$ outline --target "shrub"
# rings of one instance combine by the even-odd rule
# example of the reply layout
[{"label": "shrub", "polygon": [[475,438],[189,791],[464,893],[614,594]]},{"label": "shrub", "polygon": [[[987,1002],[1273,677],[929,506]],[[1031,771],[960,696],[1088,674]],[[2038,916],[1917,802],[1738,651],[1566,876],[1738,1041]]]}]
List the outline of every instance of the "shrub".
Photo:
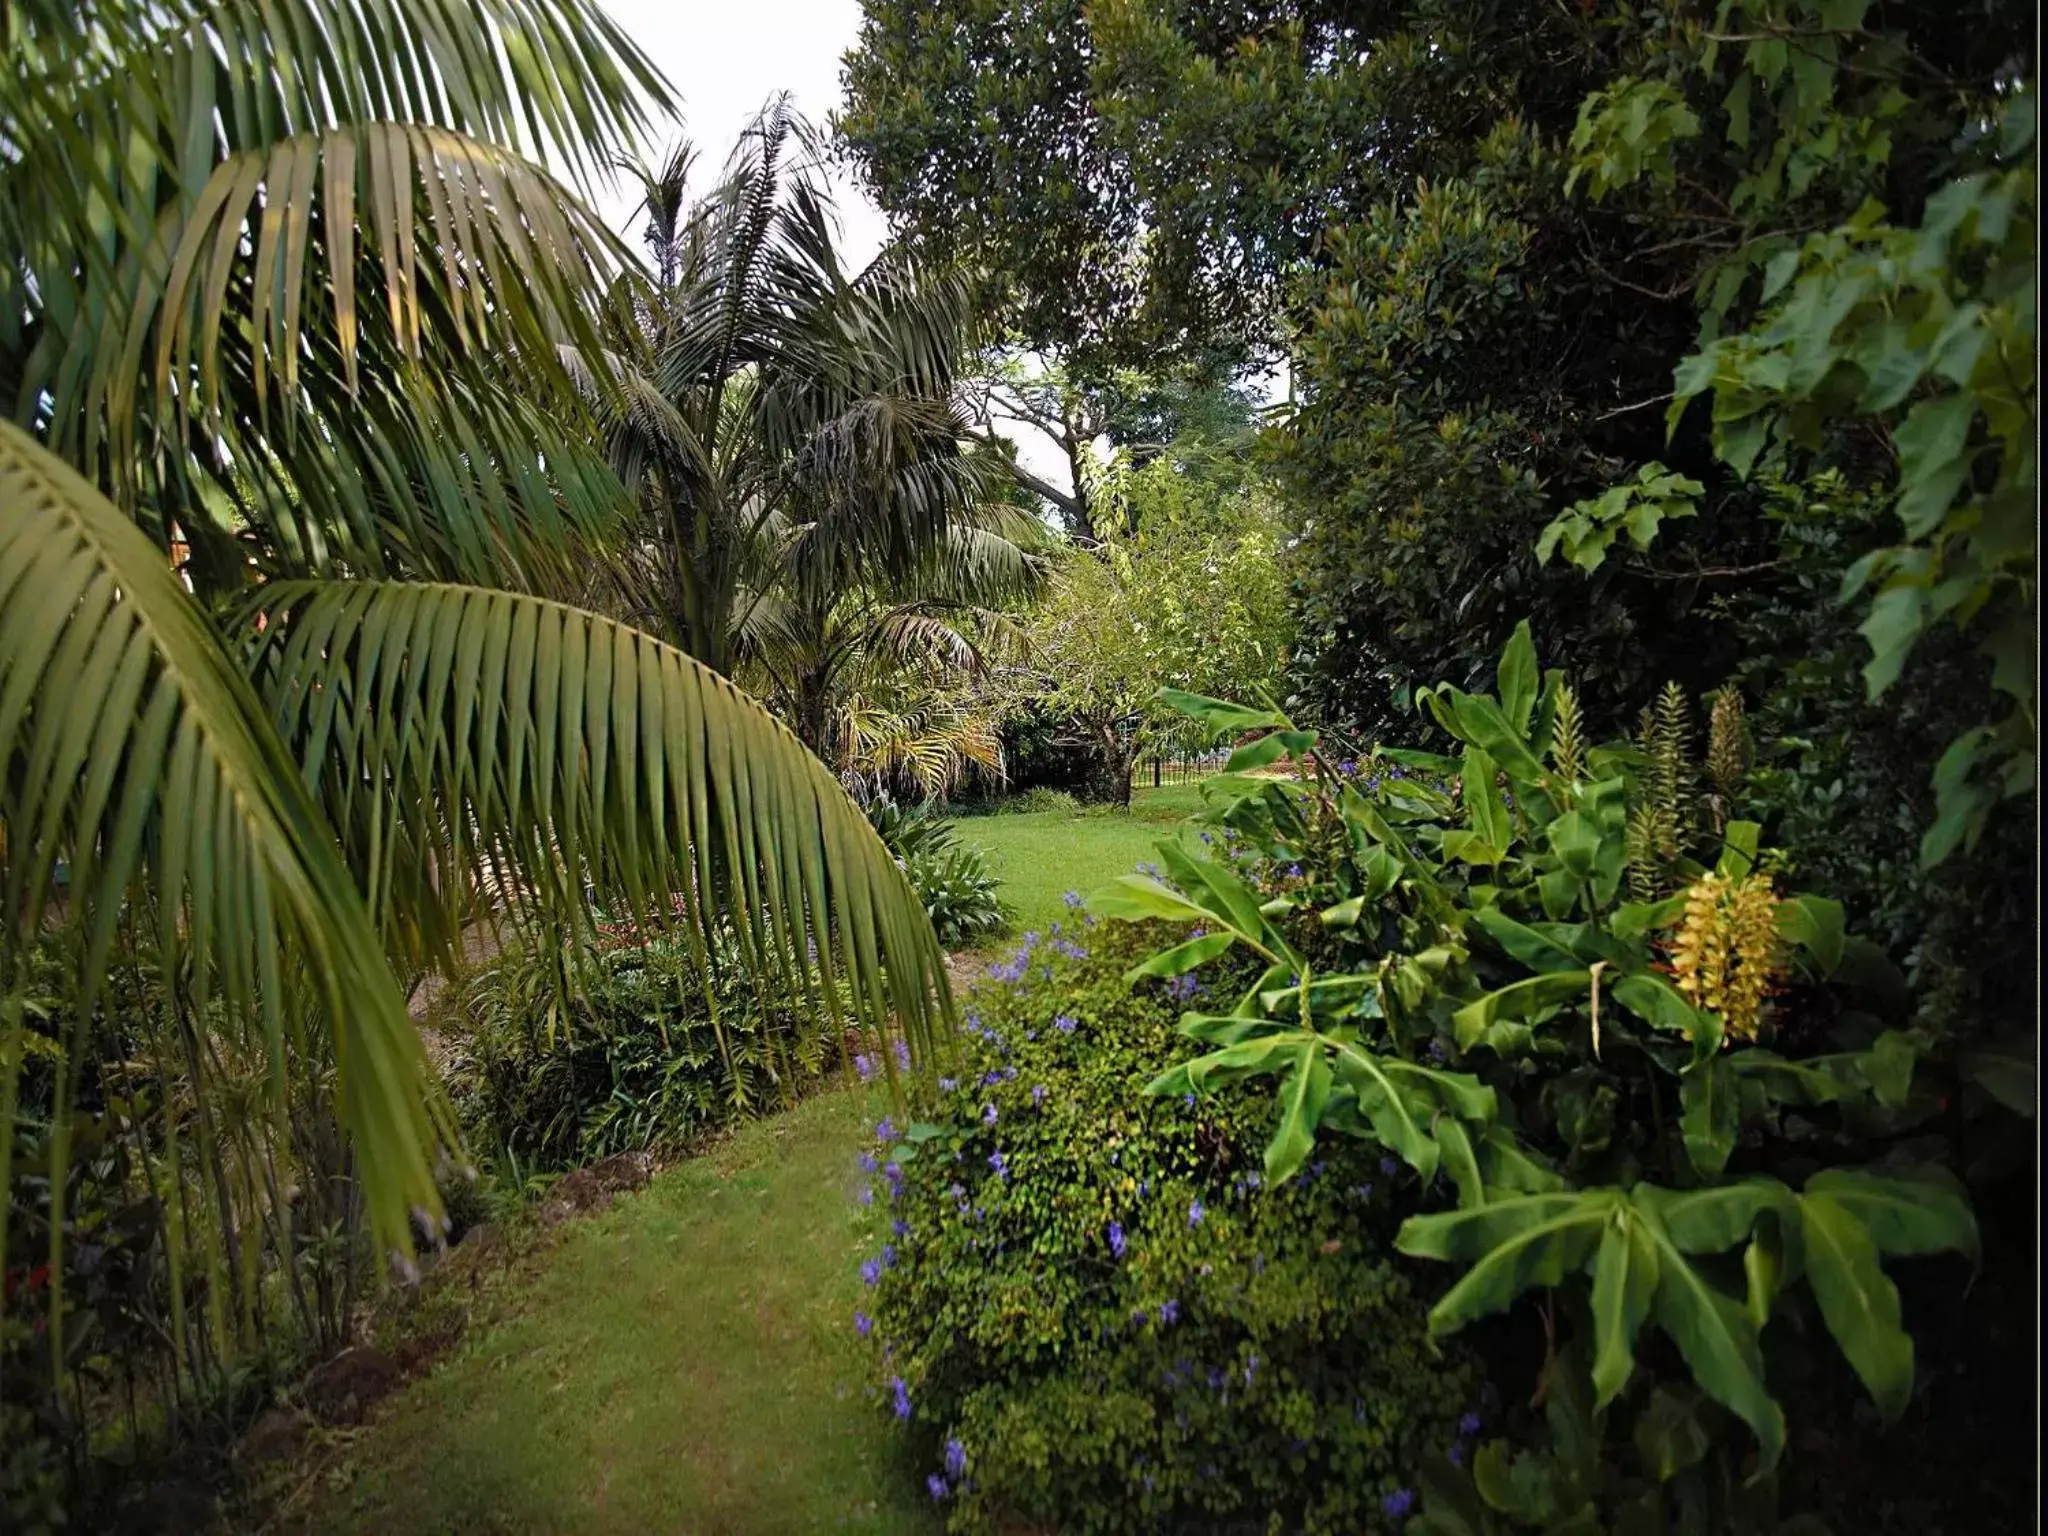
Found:
[{"label": "shrub", "polygon": [[931,802],[908,808],[884,797],[869,804],[868,817],[911,881],[942,945],[954,949],[1003,931],[1010,914],[997,895],[999,884],[981,850],[959,842],[952,823],[939,815]]},{"label": "shrub", "polygon": [[978,849],[964,844],[923,852],[904,861],[904,868],[925,907],[940,943],[949,949],[963,947],[1001,932],[1008,924],[1009,912],[998,896],[999,881],[988,868],[985,855]]},{"label": "shrub", "polygon": [[1425,1299],[1389,1248],[1401,1168],[1358,1146],[1338,1146],[1283,1189],[1261,1190],[1260,1156],[1271,1113],[1253,1097],[1224,1092],[1199,1107],[1139,1097],[1136,1088],[1182,1054],[1172,1027],[1195,982],[1126,984],[1121,976],[1147,937],[1118,927],[1034,936],[975,996],[958,1077],[943,1079],[931,1124],[881,1127],[893,1237],[864,1270],[872,1315],[855,1319],[877,1348],[882,1398],[907,1424],[954,1530],[987,1530],[1013,1520],[1049,1530],[1106,1531],[1248,1522],[1258,1530],[1379,1530],[1423,1451],[1452,1445],[1477,1377],[1465,1354],[1433,1355],[1425,1340]]},{"label": "shrub", "polygon": [[1064,790],[1040,786],[998,801],[995,808],[998,814],[1025,814],[1046,813],[1077,814],[1081,806],[1074,795]]},{"label": "shrub", "polygon": [[453,1092],[472,1145],[528,1172],[576,1167],[625,1150],[673,1151],[731,1119],[790,1103],[822,1074],[834,1046],[826,1010],[750,977],[731,941],[718,945],[703,971],[682,938],[658,935],[641,943],[615,935],[587,948],[517,943],[469,985],[463,1003],[473,1029],[453,1073]]}]

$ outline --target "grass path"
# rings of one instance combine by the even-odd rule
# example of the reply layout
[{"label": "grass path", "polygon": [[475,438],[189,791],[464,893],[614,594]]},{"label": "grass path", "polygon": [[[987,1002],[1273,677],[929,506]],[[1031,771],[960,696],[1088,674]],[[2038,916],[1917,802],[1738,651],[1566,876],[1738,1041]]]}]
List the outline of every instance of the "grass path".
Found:
[{"label": "grass path", "polygon": [[351,1448],[352,1483],[318,1499],[323,1531],[437,1533],[762,1533],[810,1531],[923,1532],[936,1530],[925,1496],[900,1461],[883,1414],[860,1395],[865,1359],[850,1327],[860,1254],[873,1250],[872,1215],[853,1203],[864,1097],[842,1089],[740,1131],[730,1142],[661,1175],[645,1192],[570,1230],[514,1306],[512,1313],[395,1400]]},{"label": "grass path", "polygon": [[[863,1395],[867,1359],[849,1324],[859,1296],[858,1263],[876,1244],[878,1217],[854,1202],[865,1099],[852,1088],[827,1092],[791,1112],[741,1128],[730,1141],[659,1176],[646,1191],[570,1228],[534,1270],[502,1279],[486,1322],[452,1355],[394,1399],[356,1437],[330,1484],[312,1499],[316,1532],[431,1536],[564,1533],[934,1532],[938,1527],[921,1484],[904,1463],[885,1415]],[[1138,792],[1131,815],[1009,814],[962,821],[961,836],[987,851],[1022,932],[1064,918],[1066,890],[1089,891],[1141,861],[1200,798],[1193,786]]]}]

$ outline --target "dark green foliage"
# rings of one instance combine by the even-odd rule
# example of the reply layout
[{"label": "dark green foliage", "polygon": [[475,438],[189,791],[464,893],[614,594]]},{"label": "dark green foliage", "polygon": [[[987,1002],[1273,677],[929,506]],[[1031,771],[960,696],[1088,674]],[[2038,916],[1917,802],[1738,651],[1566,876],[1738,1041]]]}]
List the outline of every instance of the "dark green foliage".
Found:
[{"label": "dark green foliage", "polygon": [[1394,1528],[1381,1509],[1427,1452],[1451,1448],[1478,1381],[1469,1357],[1454,1345],[1439,1356],[1424,1342],[1424,1294],[1388,1246],[1410,1176],[1357,1146],[1340,1146],[1280,1190],[1258,1187],[1271,1110],[1257,1095],[1219,1094],[1198,1108],[1136,1097],[1132,1089],[1181,1054],[1172,1026],[1196,982],[1126,984],[1121,973],[1145,949],[1145,933],[1077,923],[1027,942],[973,998],[965,1050],[927,1123],[891,1127],[874,1196],[902,1225],[873,1267],[872,1324],[885,1405],[900,1379],[922,1468],[945,1481],[953,1529],[1004,1529],[1008,1521],[1067,1531],[1194,1529],[1376,1531]]},{"label": "dark green foliage", "polygon": [[471,1146],[482,1157],[503,1157],[522,1170],[568,1170],[616,1153],[641,1149],[671,1154],[731,1120],[786,1106],[817,1081],[837,1048],[826,1009],[748,974],[735,945],[723,946],[708,977],[680,936],[617,933],[581,953],[523,943],[511,947],[469,985],[465,1009],[470,1025],[451,1085]]}]

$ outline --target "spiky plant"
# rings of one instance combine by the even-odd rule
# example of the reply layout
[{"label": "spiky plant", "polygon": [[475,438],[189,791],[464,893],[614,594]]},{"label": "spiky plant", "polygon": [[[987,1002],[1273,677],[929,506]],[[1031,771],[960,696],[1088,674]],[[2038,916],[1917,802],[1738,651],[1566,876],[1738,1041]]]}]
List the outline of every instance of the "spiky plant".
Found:
[{"label": "spiky plant", "polygon": [[1550,748],[1553,767],[1559,777],[1570,783],[1579,781],[1584,772],[1583,715],[1576,691],[1568,685],[1558,688]]}]

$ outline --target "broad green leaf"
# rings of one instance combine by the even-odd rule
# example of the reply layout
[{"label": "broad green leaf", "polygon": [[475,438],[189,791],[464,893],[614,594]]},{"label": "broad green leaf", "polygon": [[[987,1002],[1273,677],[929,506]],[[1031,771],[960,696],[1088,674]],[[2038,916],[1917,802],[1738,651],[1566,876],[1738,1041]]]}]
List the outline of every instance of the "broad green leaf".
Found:
[{"label": "broad green leaf", "polygon": [[1273,711],[1256,709],[1172,688],[1162,688],[1156,696],[1159,701],[1175,711],[1207,726],[1213,734],[1268,728],[1288,729],[1292,724],[1285,716]]},{"label": "broad green leaf", "polygon": [[1958,1063],[1962,1075],[2015,1113],[2032,1119],[2036,1112],[2037,1044],[2035,1035],[2021,1035],[1965,1052]]},{"label": "broad green leaf", "polygon": [[1742,1306],[1713,1286],[1667,1238],[1659,1241],[1659,1281],[1651,1316],[1678,1347],[1700,1389],[1742,1419],[1757,1436],[1764,1470],[1774,1468],[1784,1448],[1784,1416],[1765,1388],[1756,1331]]},{"label": "broad green leaf", "polygon": [[1315,1132],[1330,1092],[1332,1075],[1320,1042],[1307,1041],[1295,1048],[1293,1065],[1279,1092],[1279,1123],[1264,1155],[1265,1176],[1269,1184],[1278,1184],[1293,1176],[1306,1162],[1314,1147]]},{"label": "broad green leaf", "polygon": [[1460,856],[1467,862],[1478,864],[1494,864],[1505,854],[1512,839],[1512,825],[1495,782],[1496,768],[1493,760],[1482,747],[1468,746],[1463,765],[1464,808],[1481,847],[1464,851]]},{"label": "broad green leaf", "polygon": [[1492,906],[1474,910],[1472,919],[1515,960],[1535,971],[1548,974],[1586,969],[1586,962],[1556,937],[1530,928]]},{"label": "broad green leaf", "polygon": [[1209,1044],[1230,1045],[1245,1040],[1288,1031],[1299,1027],[1288,1022],[1240,1015],[1205,1015],[1191,1012],[1183,1015],[1177,1027],[1178,1032],[1189,1038]]},{"label": "broad green leaf", "polygon": [[1563,1193],[1567,1188],[1566,1181],[1556,1171],[1527,1152],[1506,1125],[1496,1122],[1486,1126],[1476,1149],[1487,1190],[1529,1194]]},{"label": "broad green leaf", "polygon": [[1146,977],[1177,977],[1211,961],[1229,950],[1236,942],[1235,935],[1229,932],[1207,934],[1160,951],[1125,973],[1125,981],[1133,981]]},{"label": "broad green leaf", "polygon": [[1745,1241],[1765,1213],[1789,1213],[1792,1192],[1776,1180],[1757,1178],[1690,1191],[1673,1191],[1642,1183],[1630,1191],[1630,1200],[1650,1214],[1674,1246],[1686,1253],[1722,1253]]},{"label": "broad green leaf", "polygon": [[1442,1167],[1448,1171],[1458,1194],[1458,1204],[1461,1209],[1469,1209],[1486,1204],[1486,1187],[1474,1148],[1462,1122],[1453,1116],[1445,1115],[1434,1124],[1433,1133],[1440,1149]]},{"label": "broad green leaf", "polygon": [[1681,1135],[1692,1167],[1706,1179],[1719,1176],[1732,1152],[1739,1125],[1739,1092],[1726,1058],[1718,1056],[1689,1068],[1681,1077]]},{"label": "broad green leaf", "polygon": [[1634,1445],[1645,1466],[1659,1482],[1667,1482],[1682,1471],[1698,1464],[1713,1447],[1713,1441],[1688,1397],[1662,1384],[1652,1390],[1649,1400],[1637,1418],[1633,1436]]},{"label": "broad green leaf", "polygon": [[1675,923],[1684,913],[1684,896],[1679,895],[1649,903],[1624,903],[1615,909],[1608,927],[1615,937],[1626,940],[1639,939],[1652,932]]},{"label": "broad green leaf", "polygon": [[1508,1309],[1522,1293],[1534,1287],[1553,1287],[1584,1268],[1623,1200],[1618,1190],[1596,1190],[1568,1194],[1531,1196],[1495,1202],[1476,1209],[1408,1218],[1396,1238],[1396,1249],[1410,1256],[1468,1262],[1471,1266],[1431,1310],[1431,1335],[1443,1336],[1481,1317]]},{"label": "broad green leaf", "polygon": [[1461,1051],[1480,1041],[1495,1024],[1503,1022],[1527,1022],[1561,1006],[1590,997],[1591,974],[1585,970],[1536,975],[1491,993],[1458,1010],[1453,1017],[1454,1034]]},{"label": "broad green leaf", "polygon": [[1372,1125],[1377,1139],[1411,1166],[1425,1185],[1434,1177],[1440,1154],[1436,1142],[1426,1133],[1398,1086],[1389,1078],[1384,1063],[1355,1043],[1343,1042],[1337,1045],[1336,1071],[1357,1096],[1359,1110]]},{"label": "broad green leaf", "polygon": [[1432,1102],[1442,1110],[1462,1120],[1483,1124],[1493,1121],[1499,1109],[1495,1090],[1469,1074],[1450,1072],[1397,1058],[1381,1058],[1381,1066],[1388,1078],[1413,1095]]},{"label": "broad green leaf", "polygon": [[1743,1080],[1756,1083],[1770,1102],[1782,1104],[1816,1104],[1834,1102],[1844,1097],[1844,1086],[1838,1077],[1801,1062],[1791,1061],[1759,1047],[1733,1051],[1722,1058],[1733,1073]]},{"label": "broad green leaf", "polygon": [[1841,902],[1803,895],[1789,898],[1779,904],[1780,929],[1787,939],[1810,951],[1819,966],[1823,977],[1831,976],[1842,962],[1844,942],[1844,914]]},{"label": "broad green leaf", "polygon": [[1683,1034],[1693,1043],[1695,1066],[1710,1060],[1719,1049],[1723,1034],[1719,1021],[1712,1013],[1694,1008],[1678,990],[1653,973],[1644,972],[1623,978],[1612,989],[1615,1000],[1654,1028]]},{"label": "broad green leaf", "polygon": [[1725,878],[1735,880],[1747,878],[1754,868],[1757,861],[1761,828],[1757,823],[1737,820],[1729,822],[1723,833],[1723,848],[1717,864],[1717,872]]},{"label": "broad green leaf", "polygon": [[1798,1198],[1807,1278],[1830,1332],[1887,1420],[1896,1419],[1909,1402],[1914,1374],[1912,1341],[1902,1327],[1898,1292],[1880,1268],[1878,1249],[1859,1217],[1824,1194],[1809,1189]]},{"label": "broad green leaf", "polygon": [[1600,831],[1588,818],[1577,811],[1572,811],[1555,818],[1545,830],[1551,850],[1570,874],[1580,880],[1589,881],[1595,876],[1601,838]]},{"label": "broad green leaf", "polygon": [[1241,773],[1270,766],[1288,756],[1288,746],[1281,733],[1274,732],[1235,749],[1225,763],[1225,773]]},{"label": "broad green leaf", "polygon": [[1133,921],[1158,920],[1201,922],[1213,921],[1216,915],[1150,877],[1132,874],[1119,876],[1109,885],[1089,896],[1086,909],[1100,917]]},{"label": "broad green leaf", "polygon": [[1859,1066],[1880,1103],[1891,1108],[1902,1108],[1908,1101],[1919,1048],[1913,1036],[1903,1031],[1889,1030],[1882,1033],[1860,1060]]},{"label": "broad green leaf", "polygon": [[1655,1243],[1633,1211],[1625,1206],[1617,1208],[1604,1226],[1592,1264],[1592,1309],[1594,1340],[1592,1375],[1596,1410],[1612,1402],[1626,1386],[1634,1369],[1634,1341],[1651,1305],[1658,1278],[1658,1255]]},{"label": "broad green leaf", "polygon": [[1529,785],[1539,784],[1544,778],[1544,770],[1527,745],[1524,732],[1511,726],[1496,703],[1486,696],[1453,693],[1452,707],[1460,739],[1484,749],[1514,782]]},{"label": "broad green leaf", "polygon": [[1538,687],[1538,665],[1528,620],[1523,618],[1517,625],[1501,657],[1497,671],[1497,685],[1502,711],[1506,721],[1516,732],[1526,737]]},{"label": "broad green leaf", "polygon": [[1826,1170],[1805,1181],[1805,1193],[1824,1197],[1853,1215],[1864,1225],[1878,1249],[1888,1254],[1919,1255],[1951,1251],[1975,1258],[1979,1245],[1978,1229],[1962,1189],[1947,1171],[1932,1165],[1901,1175],[1881,1175],[1854,1169]]}]

